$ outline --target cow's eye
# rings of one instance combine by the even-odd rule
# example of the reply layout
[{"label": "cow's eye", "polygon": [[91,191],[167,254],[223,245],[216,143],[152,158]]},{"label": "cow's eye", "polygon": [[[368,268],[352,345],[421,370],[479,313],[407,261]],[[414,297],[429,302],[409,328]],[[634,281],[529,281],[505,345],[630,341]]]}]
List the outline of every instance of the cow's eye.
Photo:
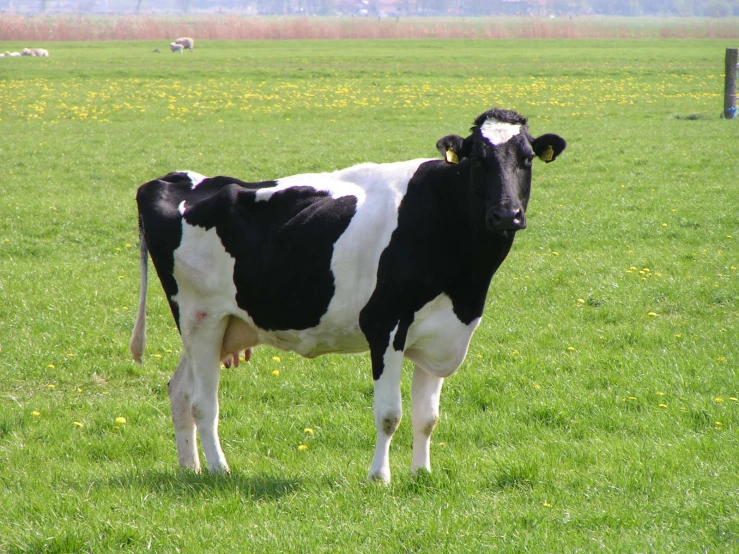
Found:
[{"label": "cow's eye", "polygon": [[532,152],[532,154],[528,155],[523,158],[523,163],[524,167],[528,167],[527,168],[532,166],[535,156]]}]

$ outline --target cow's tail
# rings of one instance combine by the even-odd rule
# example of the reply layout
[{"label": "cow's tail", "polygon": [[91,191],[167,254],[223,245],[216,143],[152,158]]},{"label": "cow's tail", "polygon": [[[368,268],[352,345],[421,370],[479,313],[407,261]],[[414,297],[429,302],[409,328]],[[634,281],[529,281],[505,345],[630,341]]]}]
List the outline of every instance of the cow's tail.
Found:
[{"label": "cow's tail", "polygon": [[136,363],[141,364],[146,342],[146,306],[148,275],[148,250],[144,236],[142,223],[139,219],[140,253],[140,291],[138,307],[135,322],[129,347],[133,359]]}]

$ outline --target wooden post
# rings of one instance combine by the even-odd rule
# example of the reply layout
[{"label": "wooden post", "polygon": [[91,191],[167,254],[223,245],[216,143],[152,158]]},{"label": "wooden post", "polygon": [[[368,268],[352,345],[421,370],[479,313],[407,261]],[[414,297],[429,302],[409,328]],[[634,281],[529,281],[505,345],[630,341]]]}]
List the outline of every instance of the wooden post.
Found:
[{"label": "wooden post", "polygon": [[736,90],[737,76],[738,49],[734,48],[727,48],[725,56],[725,81],[723,117],[727,119],[735,119],[737,116],[737,88]]}]

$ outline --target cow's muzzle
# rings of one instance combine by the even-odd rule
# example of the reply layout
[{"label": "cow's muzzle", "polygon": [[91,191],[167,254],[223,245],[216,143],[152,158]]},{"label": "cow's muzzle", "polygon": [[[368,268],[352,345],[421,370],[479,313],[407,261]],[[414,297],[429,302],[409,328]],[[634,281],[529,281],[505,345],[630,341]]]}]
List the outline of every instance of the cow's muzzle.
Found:
[{"label": "cow's muzzle", "polygon": [[525,215],[522,209],[518,208],[499,208],[494,209],[488,214],[487,221],[488,228],[497,231],[514,231],[521,230],[526,228],[526,222]]}]

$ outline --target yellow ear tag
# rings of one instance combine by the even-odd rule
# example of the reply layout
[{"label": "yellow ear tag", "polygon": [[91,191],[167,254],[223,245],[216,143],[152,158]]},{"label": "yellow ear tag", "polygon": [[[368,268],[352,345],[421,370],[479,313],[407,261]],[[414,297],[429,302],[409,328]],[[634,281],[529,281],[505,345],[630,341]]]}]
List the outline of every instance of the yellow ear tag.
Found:
[{"label": "yellow ear tag", "polygon": [[545,152],[544,152],[538,157],[543,161],[548,162],[552,161],[552,160],[554,156],[554,152],[551,144],[550,144]]},{"label": "yellow ear tag", "polygon": [[446,159],[447,163],[454,164],[458,164],[459,162],[457,154],[456,154],[451,148],[446,151]]}]

